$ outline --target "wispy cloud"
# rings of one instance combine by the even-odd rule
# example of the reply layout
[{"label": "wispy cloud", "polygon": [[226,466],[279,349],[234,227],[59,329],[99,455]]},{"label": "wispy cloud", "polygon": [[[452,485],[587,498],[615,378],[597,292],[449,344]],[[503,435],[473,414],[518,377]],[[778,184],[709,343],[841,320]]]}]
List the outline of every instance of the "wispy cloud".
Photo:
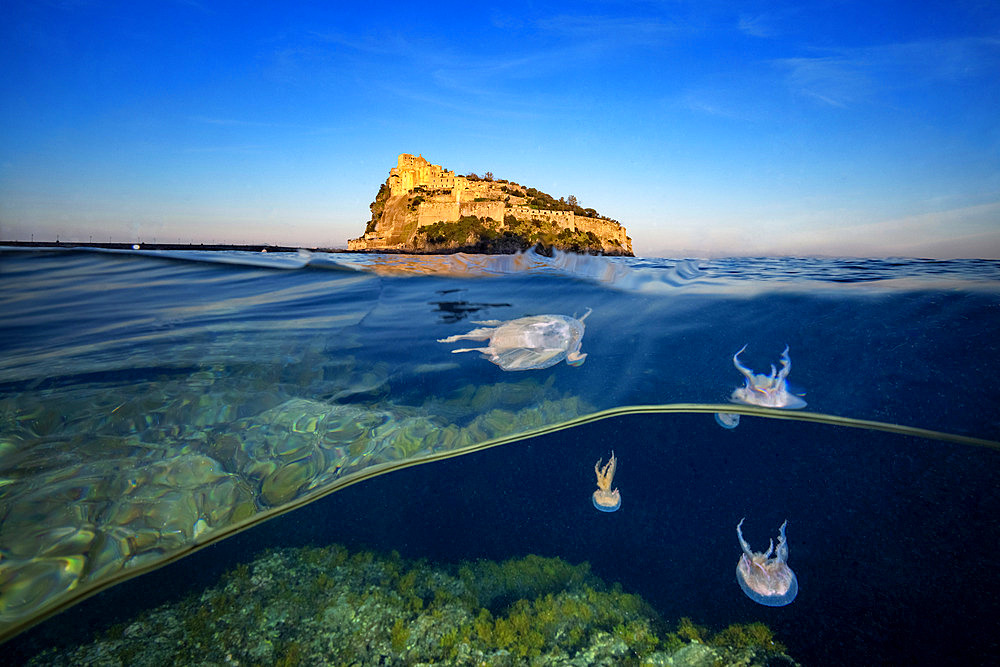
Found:
[{"label": "wispy cloud", "polygon": [[680,97],[677,103],[680,107],[696,113],[728,119],[739,120],[750,120],[749,116],[746,112],[746,108],[739,108],[732,103],[733,95],[718,89],[702,88],[686,90]]},{"label": "wispy cloud", "polygon": [[229,145],[207,146],[195,146],[182,148],[177,151],[181,153],[192,154],[232,153],[239,154],[254,154],[266,149],[266,146],[258,144],[259,145]]},{"label": "wispy cloud", "polygon": [[861,62],[848,57],[830,56],[821,57],[789,58],[773,61],[777,66],[786,71],[786,83],[796,93],[809,97],[829,106],[845,108],[869,96],[873,87],[870,76]]},{"label": "wispy cloud", "polygon": [[738,29],[742,32],[753,37],[766,38],[771,38],[776,36],[778,32],[773,25],[772,18],[769,14],[762,14],[754,16],[744,15],[739,18],[738,25]]},{"label": "wispy cloud", "polygon": [[268,122],[243,120],[239,119],[198,116],[191,116],[189,119],[195,122],[208,124],[212,125],[229,126],[256,127],[274,127],[278,124]]},{"label": "wispy cloud", "polygon": [[[395,31],[387,30],[377,32],[349,35],[331,31],[312,31],[307,34],[318,44],[337,45],[366,56],[387,56],[397,58],[406,58],[405,62],[422,67],[441,65],[461,57],[450,46],[435,40],[415,38]],[[311,45],[308,50],[312,52]]]},{"label": "wispy cloud", "polygon": [[204,13],[208,14],[215,13],[215,10],[210,8],[203,3],[196,0],[172,0],[176,3],[192,7]]},{"label": "wispy cloud", "polygon": [[872,99],[877,93],[919,88],[934,84],[962,81],[981,76],[993,76],[1000,67],[1000,38],[960,38],[949,40],[932,40],[855,48],[827,49],[821,55],[775,59],[772,64],[785,73],[786,83],[791,90],[830,106],[845,108]]},{"label": "wispy cloud", "polygon": [[541,35],[562,40],[569,39],[581,46],[589,46],[594,50],[606,50],[610,48],[645,46],[660,46],[675,38],[684,28],[677,24],[653,17],[621,17],[562,15],[538,20],[535,26]]},{"label": "wispy cloud", "polygon": [[[542,107],[523,96],[502,93],[491,89],[466,88],[458,87],[452,89],[453,95],[434,94],[415,87],[395,85],[391,87],[384,87],[385,93],[402,99],[409,103],[424,107],[441,109],[449,112],[489,119],[504,119],[531,120],[543,117]],[[546,113],[551,111],[552,107],[544,107]]]},{"label": "wispy cloud", "polygon": [[524,21],[517,16],[511,13],[503,12],[495,8],[491,11],[490,18],[490,22],[494,27],[505,30],[516,29],[520,28],[524,25]]},{"label": "wispy cloud", "polygon": [[241,129],[252,130],[265,129],[279,131],[291,131],[290,135],[316,135],[342,131],[346,126],[324,125],[263,121],[230,118],[203,116],[189,116],[188,119],[193,122],[221,128],[231,128],[236,131]]}]

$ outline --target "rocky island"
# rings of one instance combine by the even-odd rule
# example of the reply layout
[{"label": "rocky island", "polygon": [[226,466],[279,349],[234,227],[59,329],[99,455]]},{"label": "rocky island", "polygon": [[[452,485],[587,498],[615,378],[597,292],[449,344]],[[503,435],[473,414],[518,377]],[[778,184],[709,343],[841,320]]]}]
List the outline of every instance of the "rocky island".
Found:
[{"label": "rocky island", "polygon": [[363,236],[348,240],[348,251],[391,251],[421,253],[477,252],[498,254],[515,252],[536,246],[580,253],[633,256],[631,241],[622,225],[590,208],[582,208],[573,196],[557,199],[536,189],[502,179],[494,179],[492,173],[458,175],[421,157],[403,153],[370,206],[372,215]]}]

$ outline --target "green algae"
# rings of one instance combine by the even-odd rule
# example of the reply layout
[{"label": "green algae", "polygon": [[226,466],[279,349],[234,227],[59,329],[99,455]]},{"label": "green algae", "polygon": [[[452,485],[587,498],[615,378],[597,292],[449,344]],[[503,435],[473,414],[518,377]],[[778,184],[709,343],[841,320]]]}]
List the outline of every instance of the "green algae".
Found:
[{"label": "green algae", "polygon": [[749,624],[733,624],[712,637],[710,643],[717,646],[730,647],[740,649],[755,648],[770,652],[781,653],[787,651],[786,647],[775,639],[771,630],[763,623],[756,622]]},{"label": "green algae", "polygon": [[601,664],[629,665],[762,664],[777,656],[794,665],[766,626],[760,624],[734,625],[716,634],[684,617],[673,630],[644,599],[598,579],[586,563],[574,565],[562,560],[531,555],[501,562],[477,561],[446,567],[403,558],[397,553],[351,552],[339,545],[268,551],[227,571],[215,585],[177,601],[147,611],[130,621],[112,626],[92,642],[63,651],[51,649],[36,656],[29,664],[63,665],[80,664],[372,664],[413,665],[426,663],[512,665]]}]

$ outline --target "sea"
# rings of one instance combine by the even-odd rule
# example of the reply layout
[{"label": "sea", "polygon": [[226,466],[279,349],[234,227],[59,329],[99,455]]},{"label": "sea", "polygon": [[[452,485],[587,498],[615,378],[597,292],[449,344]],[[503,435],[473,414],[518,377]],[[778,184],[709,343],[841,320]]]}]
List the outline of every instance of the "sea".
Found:
[{"label": "sea", "polygon": [[[0,640],[0,664],[187,664],[196,650],[201,664],[668,664],[667,648],[708,651],[714,635],[734,624],[775,640],[749,664],[856,665],[999,664],[1000,638],[1000,262],[994,260],[866,259],[778,257],[697,259],[617,258],[554,254],[416,256],[309,252],[218,252],[0,247]],[[767,552],[782,527],[798,593],[783,606],[764,605],[745,594],[738,579],[739,528],[752,552]],[[579,323],[583,338],[550,336],[541,352],[515,326],[524,321]],[[803,407],[733,402],[748,377],[771,384]],[[601,512],[592,496],[612,455],[618,510]],[[253,624],[234,625],[249,605],[241,594],[255,596]],[[483,596],[485,576],[500,591]],[[299,619],[296,608],[320,605]],[[567,362],[576,345],[583,361]]]}]

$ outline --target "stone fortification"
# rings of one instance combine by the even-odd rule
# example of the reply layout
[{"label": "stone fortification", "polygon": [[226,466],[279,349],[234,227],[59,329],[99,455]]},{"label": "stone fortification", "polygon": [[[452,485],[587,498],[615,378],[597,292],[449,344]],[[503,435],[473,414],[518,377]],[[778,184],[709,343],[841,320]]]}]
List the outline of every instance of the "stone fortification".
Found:
[{"label": "stone fortification", "polygon": [[429,239],[425,233],[429,227],[439,231],[442,223],[454,223],[474,217],[482,221],[480,227],[492,235],[504,234],[531,246],[537,241],[545,245],[623,255],[632,255],[631,241],[624,227],[616,221],[597,215],[596,211],[553,199],[539,191],[503,180],[458,175],[438,165],[431,164],[420,155],[401,154],[372,205],[372,218],[363,237],[348,240],[348,250],[444,251],[475,246],[482,240],[471,230],[467,238],[447,241]]}]

